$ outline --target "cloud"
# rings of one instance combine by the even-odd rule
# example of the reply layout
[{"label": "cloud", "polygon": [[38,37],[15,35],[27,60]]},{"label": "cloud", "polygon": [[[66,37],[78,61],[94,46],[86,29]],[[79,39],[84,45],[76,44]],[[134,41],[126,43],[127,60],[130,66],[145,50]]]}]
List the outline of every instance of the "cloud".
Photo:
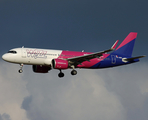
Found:
[{"label": "cloud", "polygon": [[9,115],[5,113],[2,115],[0,113],[0,120],[11,120]]},{"label": "cloud", "polygon": [[[16,74],[17,68],[17,66],[9,63],[0,62],[1,65],[0,70],[0,112],[2,120],[9,120],[11,117],[11,120],[29,120],[26,118],[26,114],[25,110],[20,107],[25,96],[29,95],[26,88],[26,82],[22,80],[22,75],[18,74]],[[9,114],[9,118],[8,116]]]},{"label": "cloud", "polygon": [[119,67],[107,72],[106,73],[106,78],[104,74],[102,77],[103,77],[105,82],[107,82],[106,87],[108,90],[113,92],[116,93],[116,94],[120,100],[120,101],[126,110],[127,116],[127,120],[137,120],[141,119],[146,120],[148,116],[146,113],[148,110],[147,102],[148,100],[148,80],[147,82],[148,77],[147,73],[148,69],[148,64],[146,63],[139,63],[135,64],[123,67]]},{"label": "cloud", "polygon": [[148,63],[140,63],[114,68],[109,69],[93,70],[86,70],[84,69],[78,70],[78,76],[70,76],[70,70],[62,71],[65,73],[65,77],[61,79],[57,76],[59,71],[53,70],[46,74],[37,74],[32,72],[31,67],[27,66],[24,66],[24,74],[19,74],[17,73],[19,66],[7,63],[1,62],[2,65],[0,69],[0,81],[1,79],[0,90],[2,95],[0,97],[0,119],[4,113],[7,113],[9,119],[14,120],[58,120],[56,119],[65,120],[76,120],[91,120],[116,120],[114,119],[123,120],[137,120],[141,119],[146,120],[148,116],[147,114],[148,108],[148,103],[147,105],[148,97],[148,84],[147,79]]},{"label": "cloud", "polygon": [[29,96],[25,97],[22,104],[22,108],[26,110],[29,110],[30,108],[30,104],[32,100],[32,96]]},{"label": "cloud", "polygon": [[[32,80],[34,82],[28,82],[27,86],[28,92],[29,90],[32,96],[32,97],[25,98],[22,104],[26,103],[27,109],[26,107],[27,114],[29,119],[34,120],[38,120],[43,119],[41,120],[54,119],[69,120],[69,119],[73,120],[77,119],[78,120],[88,120],[92,119],[94,120],[98,120],[98,118],[104,120],[112,120],[121,118],[124,120],[124,116],[125,112],[123,107],[118,99],[114,94],[114,93],[108,91],[105,87],[105,83],[104,83],[102,78],[98,76],[95,72],[82,70],[83,71],[79,71],[79,75],[78,76],[74,76],[68,75],[67,71],[66,70],[66,74],[68,76],[63,79],[58,79],[60,78],[55,79],[55,74],[48,73],[51,75],[45,76],[45,77],[37,75],[38,79]],[[30,77],[29,75],[26,77]]]}]

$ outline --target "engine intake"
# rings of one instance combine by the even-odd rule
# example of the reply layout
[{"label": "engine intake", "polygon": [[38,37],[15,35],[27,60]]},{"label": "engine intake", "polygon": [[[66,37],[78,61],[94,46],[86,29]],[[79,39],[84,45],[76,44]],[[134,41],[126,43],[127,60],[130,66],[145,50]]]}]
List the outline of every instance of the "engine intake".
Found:
[{"label": "engine intake", "polygon": [[68,61],[67,60],[57,59],[53,59],[52,61],[52,65],[54,69],[67,69],[68,67]]},{"label": "engine intake", "polygon": [[49,70],[51,70],[51,66],[47,66],[39,65],[33,65],[32,68],[34,72],[39,73],[48,73]]}]

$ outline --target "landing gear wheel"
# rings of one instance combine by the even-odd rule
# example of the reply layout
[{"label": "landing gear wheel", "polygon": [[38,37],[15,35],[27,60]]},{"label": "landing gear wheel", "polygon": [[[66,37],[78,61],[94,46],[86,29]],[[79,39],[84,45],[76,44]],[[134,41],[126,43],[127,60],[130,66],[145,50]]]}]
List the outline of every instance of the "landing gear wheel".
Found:
[{"label": "landing gear wheel", "polygon": [[18,72],[21,73],[23,72],[22,67],[23,69],[23,64],[24,63],[20,64],[20,70],[19,68]]},{"label": "landing gear wheel", "polygon": [[72,70],[71,73],[71,75],[76,75],[77,73],[77,71],[76,70]]},{"label": "landing gear wheel", "polygon": [[17,72],[22,73],[24,71],[21,69]]},{"label": "landing gear wheel", "polygon": [[63,77],[64,77],[64,73],[60,72],[58,75],[60,78]]}]

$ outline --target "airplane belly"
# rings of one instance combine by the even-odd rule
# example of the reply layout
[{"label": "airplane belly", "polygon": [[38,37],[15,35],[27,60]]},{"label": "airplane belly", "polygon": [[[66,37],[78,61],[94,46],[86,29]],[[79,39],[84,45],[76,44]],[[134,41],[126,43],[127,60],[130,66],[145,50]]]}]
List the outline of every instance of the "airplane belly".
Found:
[{"label": "airplane belly", "polygon": [[35,65],[44,65],[44,61],[46,60],[43,59],[27,59],[24,64]]}]

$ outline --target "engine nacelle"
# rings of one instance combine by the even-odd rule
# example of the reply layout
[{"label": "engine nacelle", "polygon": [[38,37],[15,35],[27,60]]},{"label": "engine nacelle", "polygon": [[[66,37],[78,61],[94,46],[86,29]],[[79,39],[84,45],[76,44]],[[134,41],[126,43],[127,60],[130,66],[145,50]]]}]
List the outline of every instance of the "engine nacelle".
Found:
[{"label": "engine nacelle", "polygon": [[33,65],[32,68],[34,72],[39,73],[48,73],[49,70],[51,70],[51,66],[47,66],[39,65]]},{"label": "engine nacelle", "polygon": [[57,59],[53,59],[52,62],[52,67],[55,69],[67,69],[68,67],[68,61],[67,60]]}]

